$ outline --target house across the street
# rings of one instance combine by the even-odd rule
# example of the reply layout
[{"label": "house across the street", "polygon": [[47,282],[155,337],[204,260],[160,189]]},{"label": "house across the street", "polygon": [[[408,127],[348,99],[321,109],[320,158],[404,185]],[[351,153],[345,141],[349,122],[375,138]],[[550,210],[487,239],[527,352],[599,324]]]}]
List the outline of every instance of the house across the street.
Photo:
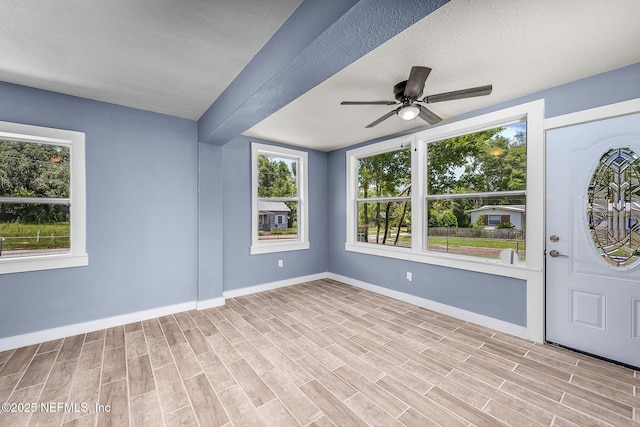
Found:
[{"label": "house across the street", "polygon": [[258,209],[259,213],[258,228],[261,231],[270,231],[276,228],[288,228],[288,213],[290,210],[284,202],[258,202]]},{"label": "house across the street", "polygon": [[499,226],[501,224],[510,223],[514,225],[517,230],[522,229],[522,225],[525,224],[525,205],[486,205],[476,209],[465,211],[471,214],[471,223],[475,224],[479,216],[483,216],[483,224],[487,227],[491,228]]}]

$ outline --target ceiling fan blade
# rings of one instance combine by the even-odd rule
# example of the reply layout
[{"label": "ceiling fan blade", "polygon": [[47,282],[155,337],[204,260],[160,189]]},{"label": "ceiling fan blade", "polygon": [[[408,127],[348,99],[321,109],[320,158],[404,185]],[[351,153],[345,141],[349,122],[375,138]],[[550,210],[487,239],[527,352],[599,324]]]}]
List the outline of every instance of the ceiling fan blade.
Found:
[{"label": "ceiling fan blade", "polygon": [[418,106],[420,110],[419,115],[421,118],[431,125],[433,125],[443,120],[441,118],[430,110],[423,106],[418,104],[413,104],[417,106]]},{"label": "ceiling fan blade", "polygon": [[428,76],[431,71],[431,69],[427,67],[417,66],[413,66],[411,70],[409,78],[406,83],[404,92],[404,96],[408,98],[416,98],[423,94],[424,87],[425,83]]},{"label": "ceiling fan blade", "polygon": [[489,95],[492,91],[492,85],[487,85],[483,86],[476,87],[433,95],[427,96],[421,102],[432,103],[473,97],[480,96]]},{"label": "ceiling fan blade", "polygon": [[394,115],[398,112],[400,108],[391,111],[379,118],[373,122],[366,126],[366,128],[370,128],[375,126]]},{"label": "ceiling fan blade", "polygon": [[339,104],[342,105],[394,105],[399,103],[395,101],[343,101]]}]

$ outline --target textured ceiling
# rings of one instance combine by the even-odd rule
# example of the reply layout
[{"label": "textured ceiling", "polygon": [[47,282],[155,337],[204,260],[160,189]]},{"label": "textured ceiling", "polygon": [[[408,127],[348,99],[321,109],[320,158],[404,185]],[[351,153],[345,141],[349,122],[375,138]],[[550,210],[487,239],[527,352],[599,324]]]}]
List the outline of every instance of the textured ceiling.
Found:
[{"label": "textured ceiling", "polygon": [[[371,130],[364,127],[393,108],[386,106],[339,106],[341,100],[393,100],[392,85],[407,78],[412,64],[433,68],[425,86],[426,95],[492,83],[494,90],[490,96],[432,104],[430,108],[444,119],[640,61],[640,0],[453,0],[438,9],[445,0],[422,0],[403,5],[391,0],[308,0],[297,10],[303,0],[0,0],[0,81],[4,81],[196,120],[204,138],[214,134],[224,143],[242,131],[248,136],[326,151],[424,126],[423,120],[402,122],[396,115]],[[313,32],[299,20],[287,21],[289,31],[273,36],[293,13],[304,9],[317,14],[317,23],[323,13],[331,17]],[[411,23],[433,9],[437,10],[386,42],[385,24],[411,17]],[[249,76],[260,83],[232,101],[230,87],[239,86],[246,90]],[[287,45],[273,42],[298,35],[301,45],[287,53]],[[244,67],[257,57],[275,62],[269,67]],[[367,48],[354,63],[345,60],[356,46]],[[370,19],[381,24],[363,27]],[[311,59],[324,46],[323,54]],[[256,55],[266,45],[270,47]]]},{"label": "textured ceiling", "polygon": [[423,120],[403,121],[395,115],[373,129],[365,129],[366,125],[394,108],[389,106],[339,106],[341,100],[394,100],[392,88],[395,83],[407,79],[412,65],[423,65],[433,69],[426,83],[425,95],[493,83],[493,92],[490,96],[432,104],[430,108],[443,119],[640,61],[640,26],[636,23],[640,15],[640,1],[636,0],[536,0],[487,0],[483,1],[453,0],[306,93],[244,133],[249,136],[327,151],[425,125]]},{"label": "textured ceiling", "polygon": [[197,120],[300,4],[301,0],[193,0],[184,1],[163,0],[0,0],[0,80],[9,82]]}]

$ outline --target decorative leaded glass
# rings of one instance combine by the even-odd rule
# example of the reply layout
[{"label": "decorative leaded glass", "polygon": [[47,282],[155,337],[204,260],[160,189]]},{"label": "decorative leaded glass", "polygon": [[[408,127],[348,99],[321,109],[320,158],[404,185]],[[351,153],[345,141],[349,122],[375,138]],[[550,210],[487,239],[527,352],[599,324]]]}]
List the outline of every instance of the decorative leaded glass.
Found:
[{"label": "decorative leaded glass", "polygon": [[587,216],[594,243],[598,251],[609,264],[619,267],[628,267],[637,261],[640,257],[640,163],[639,156],[629,148],[616,148],[608,151],[601,158],[590,182],[588,193]]}]

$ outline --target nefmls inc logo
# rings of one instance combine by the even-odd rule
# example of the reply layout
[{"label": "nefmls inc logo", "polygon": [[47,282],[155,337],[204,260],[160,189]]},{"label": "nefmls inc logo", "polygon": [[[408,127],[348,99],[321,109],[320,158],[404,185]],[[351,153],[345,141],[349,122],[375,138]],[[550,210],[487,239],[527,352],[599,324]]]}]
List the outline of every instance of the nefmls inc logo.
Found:
[{"label": "nefmls inc logo", "polygon": [[89,412],[89,406],[87,403],[67,402],[42,402],[40,405],[40,410],[43,412],[58,412],[85,413]]}]

